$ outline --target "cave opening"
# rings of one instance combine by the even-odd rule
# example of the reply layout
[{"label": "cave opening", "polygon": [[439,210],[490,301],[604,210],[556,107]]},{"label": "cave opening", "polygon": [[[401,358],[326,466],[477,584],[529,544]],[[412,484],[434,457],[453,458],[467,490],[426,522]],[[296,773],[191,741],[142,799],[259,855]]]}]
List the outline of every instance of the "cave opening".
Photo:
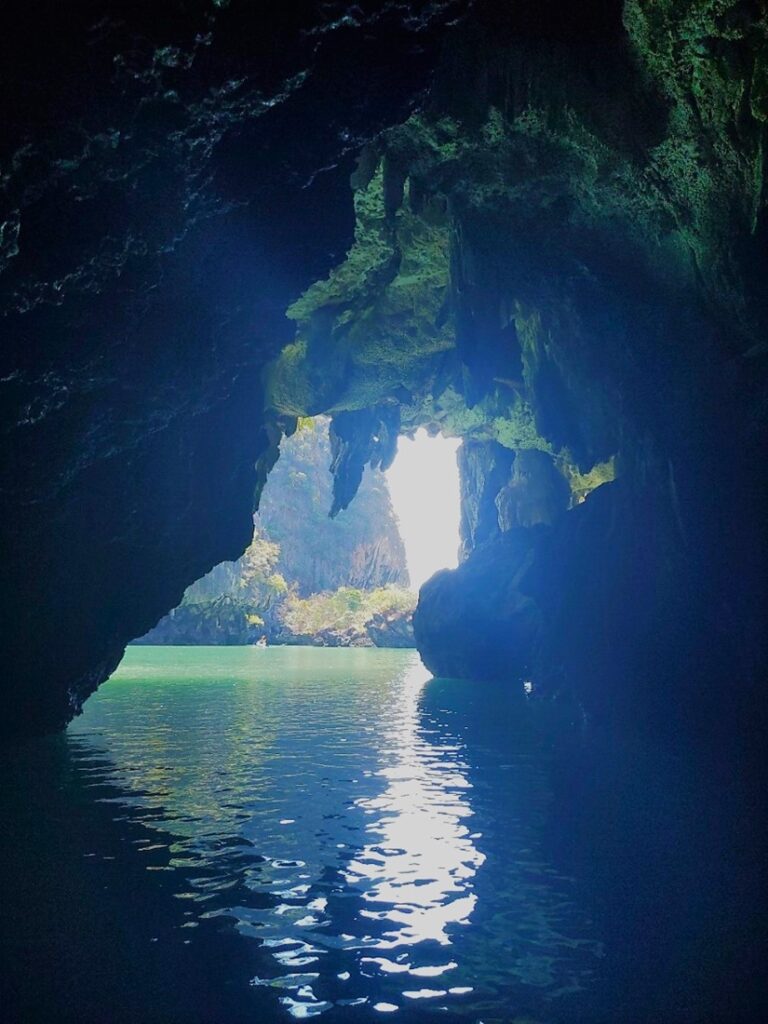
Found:
[{"label": "cave opening", "polygon": [[252,540],[239,560],[222,562],[186,589],[181,602],[133,644],[140,645],[223,645],[255,643],[348,646],[373,643],[377,646],[414,644],[409,622],[422,584],[440,570],[457,567],[461,545],[460,440],[420,428],[398,437],[392,462],[386,471],[366,465],[353,501],[330,517],[333,489],[329,417],[304,418],[293,433],[280,441],[280,455],[261,491]]},{"label": "cave opening", "polygon": [[261,491],[252,540],[239,560],[222,562],[186,589],[181,602],[133,644],[140,645],[170,645],[295,644],[325,646],[414,646],[410,620],[422,584],[440,570],[456,568],[459,559],[461,506],[458,452],[462,441],[420,428],[399,437],[389,469],[365,466],[354,499],[330,516],[333,500],[330,419],[323,415],[303,418],[292,433],[280,440],[280,454]]},{"label": "cave opening", "polygon": [[454,569],[458,564],[460,541],[460,485],[457,455],[461,440],[429,434],[425,428],[419,428],[412,438],[402,435],[398,438],[397,453],[386,475],[392,501],[405,548],[410,585],[416,591],[440,569]]}]

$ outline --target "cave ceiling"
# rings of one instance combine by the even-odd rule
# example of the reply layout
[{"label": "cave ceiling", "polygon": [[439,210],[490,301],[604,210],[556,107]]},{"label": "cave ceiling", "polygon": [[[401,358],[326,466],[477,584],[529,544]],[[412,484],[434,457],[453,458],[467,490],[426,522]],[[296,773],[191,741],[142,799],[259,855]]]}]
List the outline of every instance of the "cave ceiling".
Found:
[{"label": "cave ceiling", "polygon": [[[337,459],[341,505],[354,493],[350,462],[382,458],[378,435],[421,425],[470,438],[496,441],[513,450],[535,448],[551,453],[571,479],[609,461],[631,439],[674,432],[690,389],[709,389],[724,365],[749,389],[746,365],[765,353],[765,303],[755,275],[765,270],[763,152],[766,116],[765,67],[766,21],[742,4],[626,4],[617,36],[583,29],[569,37],[519,41],[509,23],[482,17],[450,40],[427,104],[399,125],[386,130],[364,148],[351,179],[356,237],[345,259],[287,309],[297,335],[267,373],[267,404],[279,417],[329,412],[343,425],[336,446],[356,449]],[[762,395],[753,393],[754,414],[760,416]]]}]

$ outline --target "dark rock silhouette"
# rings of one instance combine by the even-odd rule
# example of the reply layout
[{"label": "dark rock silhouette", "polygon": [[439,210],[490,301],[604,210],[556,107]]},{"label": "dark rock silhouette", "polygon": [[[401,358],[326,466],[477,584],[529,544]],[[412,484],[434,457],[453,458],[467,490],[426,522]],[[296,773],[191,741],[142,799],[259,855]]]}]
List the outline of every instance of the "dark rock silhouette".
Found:
[{"label": "dark rock silhouette", "polygon": [[350,16],[322,4],[212,3],[39,5],[13,1],[4,8],[0,47],[5,115],[0,133],[0,291],[3,454],[0,480],[3,566],[0,589],[5,667],[3,731],[26,734],[62,728],[119,661],[125,645],[179,603],[186,587],[223,560],[239,558],[250,539],[254,507],[281,433],[262,413],[262,370],[292,334],[283,312],[300,291],[341,257],[352,236],[347,183],[357,151],[380,129],[405,117],[426,83],[448,25],[462,13],[462,3],[355,6]]},{"label": "dark rock silhouette", "polygon": [[[255,503],[283,436],[302,415],[331,415],[336,511],[350,504],[366,464],[387,465],[397,433],[423,425],[465,438],[465,561],[458,573],[513,603],[509,618],[494,608],[487,643],[509,644],[505,623],[526,623],[510,664],[529,666],[553,692],[564,686],[599,715],[630,707],[649,721],[664,720],[663,702],[648,678],[660,669],[676,681],[681,718],[706,721],[725,664],[740,680],[726,722],[710,723],[737,746],[765,715],[766,633],[765,443],[768,240],[764,183],[766,19],[760,5],[601,3],[523,3],[368,4],[348,10],[286,5],[173,6],[162,17],[139,6],[121,18],[52,12],[42,38],[34,17],[15,4],[8,16],[5,93],[15,112],[3,128],[3,354],[3,618],[8,656],[5,729],[23,732],[60,728],[115,665],[126,642],[153,625],[206,570],[246,548]],[[508,566],[516,586],[501,577],[517,530],[534,531],[520,545],[534,560],[521,576],[516,556]],[[551,477],[546,500],[523,467],[528,459]],[[439,615],[431,623],[427,590],[416,621],[436,637]],[[609,463],[618,478],[579,503]],[[555,472],[571,485],[567,510]]]}]

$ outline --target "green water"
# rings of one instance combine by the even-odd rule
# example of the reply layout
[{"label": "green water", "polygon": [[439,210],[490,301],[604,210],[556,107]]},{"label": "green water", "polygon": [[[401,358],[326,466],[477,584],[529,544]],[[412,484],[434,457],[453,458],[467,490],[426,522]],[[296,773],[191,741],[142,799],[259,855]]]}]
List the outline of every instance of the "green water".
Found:
[{"label": "green water", "polygon": [[267,1024],[317,1016],[328,1022],[461,1020],[481,1024],[732,1024],[766,1020],[759,871],[742,852],[755,848],[759,817],[708,778],[695,758],[593,727],[575,708],[529,698],[516,687],[429,679],[415,652],[378,650],[136,647],[65,733],[0,751],[0,963],[1,1024]]},{"label": "green water", "polygon": [[[576,883],[548,860],[541,841],[551,799],[547,770],[551,743],[524,696],[508,687],[478,689],[466,683],[430,680],[415,652],[364,649],[136,647],[55,747],[57,764],[46,773],[68,780],[49,801],[70,838],[47,839],[47,858],[56,861],[62,887],[78,898],[59,907],[70,932],[104,933],[80,966],[63,936],[70,986],[82,974],[72,1019],[96,1019],[105,1002],[112,1008],[103,1020],[276,1020],[323,1015],[327,1019],[431,1018],[435,1011],[483,1021],[527,1015],[550,1021],[573,1019],[599,971],[604,948]],[[54,977],[37,988],[63,1021],[62,988]],[[22,985],[17,1000],[33,998]]]}]

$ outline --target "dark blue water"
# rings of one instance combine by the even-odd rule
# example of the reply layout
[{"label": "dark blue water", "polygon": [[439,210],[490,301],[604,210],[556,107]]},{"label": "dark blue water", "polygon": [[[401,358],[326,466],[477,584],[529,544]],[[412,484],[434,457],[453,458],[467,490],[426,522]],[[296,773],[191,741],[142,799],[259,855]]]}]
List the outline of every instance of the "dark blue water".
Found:
[{"label": "dark blue water", "polygon": [[[658,1020],[659,1002],[672,1022],[704,1020],[698,974],[679,966],[697,955],[703,973],[725,951],[690,948],[673,928],[674,957],[661,928],[650,946],[646,918],[675,903],[671,894],[654,903],[655,875],[648,879],[617,842],[606,812],[612,801],[582,807],[588,822],[571,821],[577,793],[573,745],[584,729],[573,713],[537,703],[515,689],[429,679],[416,654],[409,651],[223,648],[135,648],[64,736],[27,745],[6,756],[3,816],[10,841],[2,870],[9,887],[2,937],[6,969],[3,1021],[277,1022],[321,1016],[325,1021],[432,1020],[547,1022]],[[642,799],[664,803],[664,770]],[[668,863],[677,843],[674,834],[663,840],[660,863]],[[666,807],[664,821],[686,821],[682,804]],[[682,865],[669,876],[685,891],[690,873]],[[641,813],[637,838],[648,828]]]}]

